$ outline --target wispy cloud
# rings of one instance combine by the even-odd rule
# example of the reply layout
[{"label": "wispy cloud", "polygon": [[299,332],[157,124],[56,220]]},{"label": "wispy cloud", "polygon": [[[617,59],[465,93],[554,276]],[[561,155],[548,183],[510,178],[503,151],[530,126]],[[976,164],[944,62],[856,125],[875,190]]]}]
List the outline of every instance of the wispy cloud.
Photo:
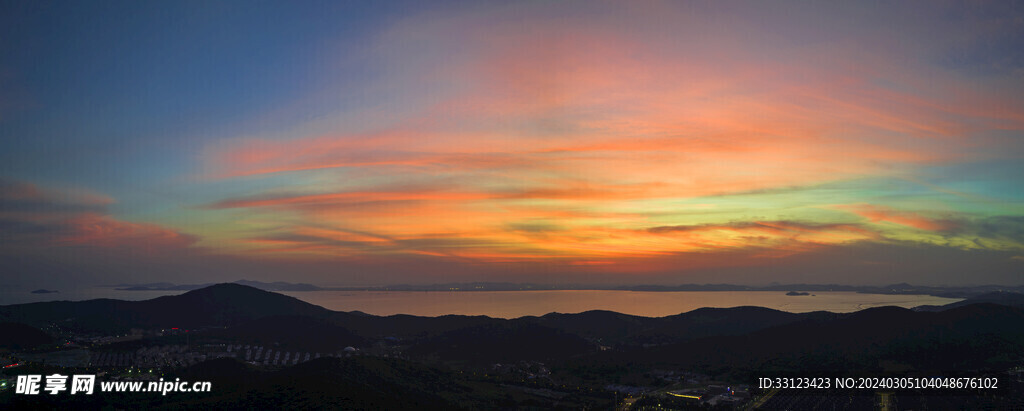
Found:
[{"label": "wispy cloud", "polygon": [[956,227],[956,223],[952,221],[948,220],[929,218],[923,216],[915,212],[909,211],[903,211],[885,207],[867,204],[857,204],[853,205],[846,205],[836,206],[836,208],[854,213],[863,217],[873,222],[884,222],[893,223],[922,230],[931,231],[944,231],[952,229]]},{"label": "wispy cloud", "polygon": [[105,209],[115,201],[107,196],[82,190],[66,190],[44,189],[33,184],[3,180],[0,184],[0,227],[4,228],[4,234],[0,239],[4,246],[13,249],[60,247],[88,247],[129,249],[149,253],[157,253],[189,247],[198,241],[196,237],[154,224],[123,221],[110,216]]}]

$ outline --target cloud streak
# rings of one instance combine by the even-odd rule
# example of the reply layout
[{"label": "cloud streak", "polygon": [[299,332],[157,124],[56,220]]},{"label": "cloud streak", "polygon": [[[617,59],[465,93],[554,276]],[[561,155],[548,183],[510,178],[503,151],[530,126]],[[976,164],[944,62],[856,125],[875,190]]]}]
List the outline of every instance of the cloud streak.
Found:
[{"label": "cloud streak", "polygon": [[111,248],[139,251],[150,254],[164,253],[189,247],[199,241],[196,237],[154,224],[123,221],[109,215],[105,209],[115,201],[107,196],[80,190],[63,190],[43,189],[33,184],[9,181],[0,182],[0,224],[4,229],[2,240],[6,247],[19,250],[60,247]]},{"label": "cloud streak", "polygon": [[867,204],[851,205],[837,206],[837,208],[851,212],[861,216],[873,222],[885,222],[892,223],[927,231],[945,231],[956,227],[955,223],[951,221],[927,218],[911,211],[902,211],[884,207]]}]

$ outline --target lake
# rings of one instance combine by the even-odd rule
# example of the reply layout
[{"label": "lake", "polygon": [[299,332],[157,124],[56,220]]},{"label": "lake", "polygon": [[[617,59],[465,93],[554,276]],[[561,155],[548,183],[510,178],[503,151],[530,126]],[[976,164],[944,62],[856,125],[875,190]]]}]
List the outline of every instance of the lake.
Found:
[{"label": "lake", "polygon": [[661,292],[597,290],[554,290],[550,291],[476,291],[472,292],[416,291],[387,292],[367,291],[343,292],[339,291],[293,292],[282,293],[337,311],[360,311],[376,315],[410,314],[424,316],[436,316],[448,314],[477,315],[504,318],[544,315],[551,312],[576,313],[591,310],[606,310],[641,316],[657,317],[677,314],[704,307],[758,306],[793,312],[825,311],[850,312],[866,308],[891,305],[909,308],[921,305],[943,305],[961,300],[923,295],[896,295],[864,294],[852,292],[814,292],[812,296],[786,296],[785,292],[763,291],[717,292],[705,291]]},{"label": "lake", "polygon": [[[641,316],[656,317],[677,314],[704,307],[758,306],[793,312],[825,311],[850,312],[866,308],[891,305],[909,308],[921,305],[943,305],[961,300],[923,295],[898,295],[864,294],[852,292],[813,292],[811,296],[787,296],[784,292],[766,291],[696,291],[662,292],[605,290],[547,290],[539,291],[337,291],[280,292],[335,311],[360,311],[376,315],[408,314],[422,316],[436,316],[449,314],[480,315],[502,318],[543,315],[551,312],[576,313],[591,310],[606,310]],[[52,294],[32,294],[25,290],[0,292],[0,304],[8,304],[60,300],[80,300],[100,298],[111,298],[125,300],[143,300],[165,295],[177,295],[182,291],[121,291],[111,288],[97,287],[83,290],[70,290]]]}]

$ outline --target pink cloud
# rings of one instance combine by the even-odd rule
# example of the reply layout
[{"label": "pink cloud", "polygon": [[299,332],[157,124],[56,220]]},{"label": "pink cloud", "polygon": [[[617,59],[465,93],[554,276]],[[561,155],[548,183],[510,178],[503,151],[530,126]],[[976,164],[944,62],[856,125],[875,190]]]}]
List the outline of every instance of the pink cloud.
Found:
[{"label": "pink cloud", "polygon": [[163,249],[184,248],[192,245],[199,240],[195,237],[153,224],[120,221],[109,217],[91,213],[76,216],[64,221],[62,225],[65,230],[63,234],[56,237],[54,242],[58,245],[82,245],[102,247],[120,247],[141,248],[152,251]]},{"label": "pink cloud", "polygon": [[110,197],[82,189],[63,189],[41,188],[33,184],[17,182],[0,182],[0,223],[5,229],[5,245],[15,248],[36,246],[45,247],[83,246],[106,248],[127,248],[152,253],[162,252],[190,247],[198,241],[196,237],[154,224],[122,221],[109,215],[106,207],[115,201]]},{"label": "pink cloud", "polygon": [[941,231],[948,230],[957,226],[949,221],[928,218],[916,213],[908,211],[901,211],[890,208],[866,204],[852,205],[836,206],[836,208],[854,213],[868,219],[873,222],[888,222],[927,231]]}]

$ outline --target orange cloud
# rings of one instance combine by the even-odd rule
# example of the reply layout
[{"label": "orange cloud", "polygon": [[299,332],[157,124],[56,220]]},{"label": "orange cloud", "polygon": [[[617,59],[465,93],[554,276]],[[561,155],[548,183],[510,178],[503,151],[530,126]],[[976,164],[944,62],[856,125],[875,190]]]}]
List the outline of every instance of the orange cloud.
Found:
[{"label": "orange cloud", "polygon": [[889,208],[867,204],[859,204],[855,205],[850,205],[836,206],[836,208],[856,214],[868,219],[873,222],[888,222],[927,231],[941,231],[948,230],[955,227],[955,224],[949,221],[927,218],[916,213],[907,211],[901,211]]},{"label": "orange cloud", "polygon": [[116,220],[106,216],[89,213],[76,216],[67,220],[62,223],[65,232],[55,238],[55,245],[81,245],[105,247],[122,247],[143,248],[151,251],[172,248],[182,248],[187,247],[198,241],[196,237],[184,234],[152,224],[144,223],[135,223]]},{"label": "orange cloud", "polygon": [[150,253],[186,248],[196,243],[198,238],[156,224],[127,222],[116,219],[107,214],[105,207],[115,201],[109,197],[80,189],[68,190],[44,189],[32,184],[0,181],[0,225],[5,231],[4,246],[17,247],[81,246],[115,248],[130,248]]},{"label": "orange cloud", "polygon": [[414,201],[465,201],[485,199],[494,197],[494,195],[479,193],[440,192],[378,192],[361,191],[357,192],[349,192],[299,196],[263,198],[223,200],[208,207],[213,208],[237,208],[262,207],[300,206],[330,204],[338,204],[358,202],[391,202]]},{"label": "orange cloud", "polygon": [[751,222],[736,222],[724,224],[709,224],[653,227],[648,229],[649,233],[683,239],[692,243],[695,249],[714,248],[740,249],[747,248],[767,248],[780,250],[785,249],[795,250],[811,246],[841,244],[880,238],[877,234],[860,226],[849,224],[815,224],[787,221],[753,221]]}]

